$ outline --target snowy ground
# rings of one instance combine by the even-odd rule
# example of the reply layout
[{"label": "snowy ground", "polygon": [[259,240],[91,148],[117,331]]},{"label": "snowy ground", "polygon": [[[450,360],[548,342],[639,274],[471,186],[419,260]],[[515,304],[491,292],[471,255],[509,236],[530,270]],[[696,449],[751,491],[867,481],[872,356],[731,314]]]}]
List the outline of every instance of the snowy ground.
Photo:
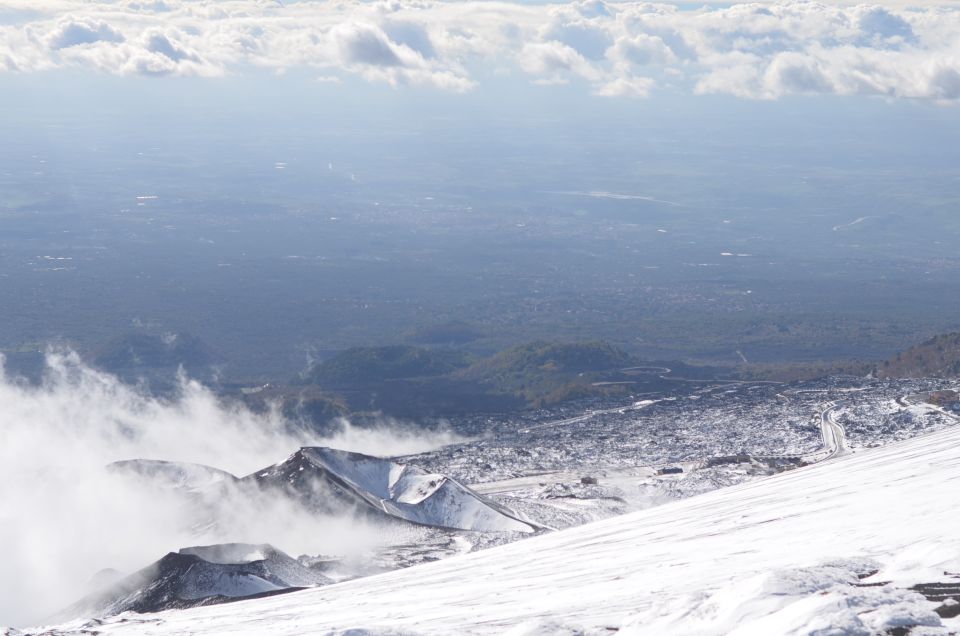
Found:
[{"label": "snowy ground", "polygon": [[361,628],[374,633],[499,633],[526,634],[588,633],[803,634],[829,627],[828,633],[871,634],[902,626],[918,626],[913,634],[944,634],[960,630],[958,618],[942,618],[933,610],[941,605],[907,589],[915,584],[956,581],[960,568],[960,541],[956,534],[960,485],[960,428],[951,428],[645,510],[479,552],[334,585],[265,599],[154,615],[123,615],[93,624],[75,623],[52,633],[77,633],[90,627],[99,633],[176,634],[301,634]]},{"label": "snowy ground", "polygon": [[[829,408],[831,418],[846,427],[846,444],[853,449],[868,448],[954,425],[958,419],[926,404],[902,403],[903,397],[948,386],[948,382],[937,380],[876,381],[853,378],[837,378],[787,385],[742,383],[698,386],[670,395],[640,396],[620,404],[609,401],[574,404],[508,419],[477,418],[451,422],[457,429],[478,439],[403,459],[434,472],[446,474],[549,527],[566,528],[752,480],[788,467],[763,459],[788,456],[822,459],[821,417]],[[682,467],[682,475],[659,476],[655,472],[664,467]],[[596,477],[598,485],[580,485],[583,476]],[[715,461],[740,457],[761,461]]]},{"label": "snowy ground", "polygon": [[[802,461],[818,461],[830,456],[823,451],[824,423],[831,424],[830,433],[845,440],[845,450],[860,451],[956,425],[957,415],[925,403],[924,393],[948,386],[939,380],[879,381],[850,378],[836,378],[791,385],[751,384],[696,385],[669,395],[637,396],[625,401],[597,400],[505,418],[477,417],[451,422],[450,427],[470,440],[398,459],[401,463],[453,478],[537,524],[554,529],[566,529],[654,507],[723,488],[745,484],[797,466]],[[239,528],[230,505],[223,523],[199,525],[199,529],[216,529],[217,538],[196,537],[164,547],[172,552],[186,545],[229,542],[270,542],[328,578],[337,583],[474,552],[525,539],[523,532],[467,532],[424,526],[365,527],[369,536],[361,548],[351,548],[349,541],[334,545],[326,532],[307,532],[312,537],[309,549],[295,548],[301,536]],[[165,551],[156,549],[122,573],[127,574],[161,557]],[[36,616],[48,616],[82,595],[80,591],[64,600]],[[113,559],[98,559],[96,567],[114,566]],[[303,526],[279,516],[292,531]],[[347,518],[341,520],[352,534],[355,525]],[[95,570],[81,573],[85,581]],[[294,545],[283,539],[292,535]]]},{"label": "snowy ground", "polygon": [[551,472],[575,470],[585,474],[598,470],[670,465],[680,462],[700,462],[709,457],[738,454],[763,455],[803,454],[820,448],[819,414],[826,403],[839,403],[850,433],[848,442],[855,448],[876,445],[949,425],[948,419],[928,416],[930,409],[918,405],[910,415],[897,398],[952,385],[938,380],[876,381],[851,378],[837,378],[787,385],[741,383],[705,386],[669,394],[640,396],[618,403],[612,400],[576,403],[513,417],[464,418],[450,422],[460,432],[475,437],[474,441],[412,456],[416,464],[435,472],[447,473],[462,482],[476,484]]}]

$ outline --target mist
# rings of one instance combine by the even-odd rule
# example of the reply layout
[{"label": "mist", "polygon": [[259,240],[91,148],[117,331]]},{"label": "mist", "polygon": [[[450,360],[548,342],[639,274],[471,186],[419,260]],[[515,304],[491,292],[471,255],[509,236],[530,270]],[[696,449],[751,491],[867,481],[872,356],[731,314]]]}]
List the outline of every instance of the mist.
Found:
[{"label": "mist", "polygon": [[388,419],[376,427],[359,428],[342,419],[336,433],[323,437],[284,419],[276,408],[262,415],[240,405],[223,403],[207,388],[183,375],[175,398],[158,398],[83,364],[75,352],[49,352],[45,377],[38,386],[0,372],[0,540],[6,552],[0,576],[0,625],[34,624],[89,592],[90,577],[107,567],[128,574],[181,547],[226,542],[268,543],[295,556],[299,554],[353,555],[368,550],[405,530],[360,521],[349,515],[330,518],[311,514],[287,500],[263,493],[226,491],[216,502],[213,522],[204,523],[176,492],[104,469],[111,462],[133,459],[152,459],[203,464],[241,476],[282,461],[302,446],[326,446],[376,455],[410,454],[462,441],[450,431],[426,431]]}]

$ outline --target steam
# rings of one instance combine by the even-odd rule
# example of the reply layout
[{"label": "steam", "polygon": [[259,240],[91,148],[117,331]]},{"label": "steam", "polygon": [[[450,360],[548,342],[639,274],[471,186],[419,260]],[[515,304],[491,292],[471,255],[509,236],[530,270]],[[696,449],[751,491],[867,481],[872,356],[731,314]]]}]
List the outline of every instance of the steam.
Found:
[{"label": "steam", "polygon": [[342,420],[336,433],[325,438],[292,425],[275,409],[261,415],[238,405],[224,405],[207,387],[183,377],[175,399],[159,399],[84,365],[75,354],[59,352],[47,355],[47,374],[39,387],[5,375],[0,356],[0,545],[4,551],[0,573],[0,624],[21,625],[38,621],[91,591],[85,587],[95,573],[110,566],[128,574],[183,546],[233,541],[271,544],[290,553],[350,555],[368,550],[402,530],[361,523],[349,516],[330,518],[313,515],[284,498],[258,493],[225,491],[217,506],[216,522],[198,526],[192,510],[177,493],[105,470],[107,463],[130,459],[152,459],[203,464],[241,476],[283,460],[301,446],[320,445],[378,455],[414,454],[461,440],[450,432],[425,432],[389,422],[374,428],[357,428]]}]

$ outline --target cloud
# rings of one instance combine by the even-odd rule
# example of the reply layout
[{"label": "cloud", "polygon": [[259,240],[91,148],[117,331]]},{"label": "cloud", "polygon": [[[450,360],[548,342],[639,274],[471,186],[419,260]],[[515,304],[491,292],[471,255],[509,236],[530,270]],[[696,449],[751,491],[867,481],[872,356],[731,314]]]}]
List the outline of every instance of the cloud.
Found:
[{"label": "cloud", "polygon": [[111,46],[101,45],[78,51],[71,51],[61,58],[75,66],[91,66],[104,71],[118,73],[124,75],[141,75],[156,76],[173,75],[211,77],[223,75],[226,71],[222,66],[203,58],[197,50],[187,43],[189,36],[176,30],[165,31],[157,28],[148,28],[134,40]]},{"label": "cloud", "polygon": [[866,37],[868,42],[908,42],[915,39],[915,35],[909,23],[902,18],[879,6],[871,7],[857,7],[863,11],[859,14],[858,25]]},{"label": "cloud", "polygon": [[593,93],[597,95],[607,97],[647,97],[654,84],[653,79],[642,77],[619,77],[605,84],[600,85]]},{"label": "cloud", "polygon": [[588,61],[575,49],[559,41],[549,41],[525,45],[519,54],[520,67],[529,74],[538,75],[557,76],[569,73],[586,78],[596,78],[599,74]]},{"label": "cloud", "polygon": [[330,33],[338,54],[339,61],[346,70],[358,73],[373,81],[383,81],[393,86],[412,85],[424,85],[457,92],[465,92],[473,87],[474,83],[459,72],[433,63],[425,58],[420,52],[390,39],[382,29],[373,25],[360,23],[349,23],[334,27]]},{"label": "cloud", "polygon": [[676,56],[668,45],[659,36],[642,33],[631,37],[624,36],[617,39],[615,43],[606,51],[606,55],[614,64],[623,68],[629,68],[637,66],[666,66],[676,62]]},{"label": "cloud", "polygon": [[945,100],[956,100],[960,99],[960,69],[940,66],[934,69],[931,73],[929,77],[927,92],[937,98]]},{"label": "cloud", "polygon": [[77,20],[68,19],[60,23],[56,29],[49,35],[48,46],[52,49],[57,50],[74,46],[99,42],[123,42],[125,38],[121,33],[103,21]]},{"label": "cloud", "polygon": [[194,53],[188,52],[183,48],[175,44],[164,33],[155,31],[146,34],[144,41],[144,49],[148,51],[165,57],[175,63],[185,60],[194,61],[199,61],[199,56]]},{"label": "cloud", "polygon": [[686,10],[667,4],[590,0],[561,4],[530,4],[468,0],[456,4],[429,0],[392,0],[369,3],[347,1],[282,3],[255,0],[127,1],[44,0],[29,4],[29,17],[0,29],[0,70],[27,72],[66,67],[87,68],[119,74],[212,76],[244,72],[251,67],[316,69],[321,76],[352,74],[397,86],[419,85],[460,92],[477,88],[476,77],[497,75],[512,68],[528,74],[533,84],[574,82],[599,95],[644,95],[662,85],[696,94],[724,93],[750,99],[775,99],[786,95],[816,93],[950,101],[958,100],[952,81],[960,66],[960,9],[950,4],[903,8],[891,4],[846,6],[807,2],[719,5]]},{"label": "cloud", "polygon": [[331,35],[335,42],[339,52],[341,61],[348,66],[360,64],[385,67],[395,67],[404,66],[398,46],[389,39],[382,30],[374,26],[367,24],[348,23],[336,27],[331,31]]},{"label": "cloud", "polygon": [[410,21],[388,21],[383,24],[383,29],[392,41],[405,46],[416,52],[426,59],[436,58],[437,54],[428,31],[426,25]]},{"label": "cloud", "polygon": [[833,91],[833,85],[825,74],[819,61],[807,55],[791,52],[776,54],[764,73],[764,85],[774,96],[793,93],[828,93]]},{"label": "cloud", "polygon": [[560,12],[549,25],[543,29],[540,35],[541,39],[557,41],[568,46],[584,57],[595,60],[603,58],[605,50],[612,44],[612,36],[608,22],[604,17],[610,15],[606,11],[595,18],[582,18],[574,6],[575,16],[567,16]]}]

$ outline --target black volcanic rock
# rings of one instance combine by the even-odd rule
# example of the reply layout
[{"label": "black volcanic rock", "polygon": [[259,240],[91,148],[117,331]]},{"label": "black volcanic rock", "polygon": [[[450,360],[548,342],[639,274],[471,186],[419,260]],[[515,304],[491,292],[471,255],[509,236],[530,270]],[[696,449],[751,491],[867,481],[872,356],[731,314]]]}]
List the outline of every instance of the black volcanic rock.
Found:
[{"label": "black volcanic rock", "polygon": [[102,591],[89,595],[51,618],[56,623],[80,617],[104,617],[127,611],[143,613],[199,606],[277,593],[331,583],[328,578],[269,545],[222,544],[187,548],[166,554],[163,558]]}]

